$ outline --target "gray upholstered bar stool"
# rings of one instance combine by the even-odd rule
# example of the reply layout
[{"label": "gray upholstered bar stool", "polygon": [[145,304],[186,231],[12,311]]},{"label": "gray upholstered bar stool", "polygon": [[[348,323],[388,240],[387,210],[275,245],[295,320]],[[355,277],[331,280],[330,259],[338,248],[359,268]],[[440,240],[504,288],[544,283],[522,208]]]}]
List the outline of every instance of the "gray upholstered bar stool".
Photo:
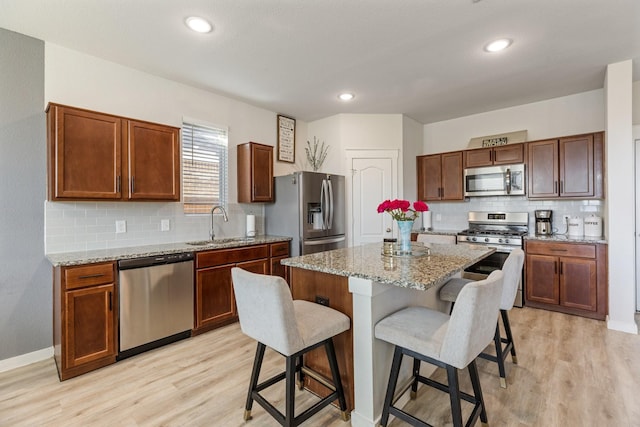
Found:
[{"label": "gray upholstered bar stool", "polygon": [[[328,307],[302,300],[293,301],[288,285],[281,277],[256,274],[237,268],[232,268],[232,278],[240,324],[242,332],[258,342],[245,409],[244,420],[251,420],[251,410],[254,399],[258,403],[283,426],[298,426],[326,406],[337,400],[344,420],[349,419],[332,337],[350,329],[350,320],[346,315]],[[332,375],[332,382],[305,369],[304,373],[316,378],[332,392],[296,417],[295,412],[295,374],[302,371],[302,357],[306,352],[321,346],[325,347]],[[286,357],[286,371],[257,384],[265,351],[267,346]],[[259,392],[285,379],[285,414],[283,414],[264,398]]]},{"label": "gray upholstered bar stool", "polygon": [[[457,427],[463,425],[461,406],[461,399],[471,403],[474,407],[465,425],[470,426],[474,425],[479,415],[482,423],[487,423],[487,416],[475,360],[479,353],[491,342],[499,309],[499,299],[502,291],[503,273],[498,270],[493,272],[484,280],[468,284],[460,293],[451,315],[423,307],[409,307],[392,314],[381,320],[375,327],[375,337],[395,345],[393,360],[380,425],[386,427],[390,413],[414,426],[429,426],[424,422],[394,406],[392,401],[395,394],[402,359],[404,355],[414,358],[411,389],[415,394],[419,382],[449,393],[450,397],[453,425]],[[446,369],[448,384],[444,384],[420,375],[420,364],[421,360]],[[458,369],[468,368],[474,392],[473,396],[459,390]]]},{"label": "gray upholstered bar stool", "polygon": [[[481,352],[480,357],[497,363],[499,368],[500,382],[502,388],[506,388],[506,380],[505,359],[510,352],[513,364],[517,364],[517,357],[509,320],[508,313],[513,307],[520,279],[521,279],[524,260],[524,250],[517,248],[512,251],[504,262],[502,269],[504,276],[504,282],[500,305],[500,314],[502,318],[506,337],[501,337],[500,326],[499,319],[497,322],[494,337],[494,343],[496,355]],[[453,278],[440,288],[439,295],[440,299],[449,302],[456,303],[456,300],[462,288],[472,280],[460,278]],[[502,344],[506,344],[503,348]]]}]

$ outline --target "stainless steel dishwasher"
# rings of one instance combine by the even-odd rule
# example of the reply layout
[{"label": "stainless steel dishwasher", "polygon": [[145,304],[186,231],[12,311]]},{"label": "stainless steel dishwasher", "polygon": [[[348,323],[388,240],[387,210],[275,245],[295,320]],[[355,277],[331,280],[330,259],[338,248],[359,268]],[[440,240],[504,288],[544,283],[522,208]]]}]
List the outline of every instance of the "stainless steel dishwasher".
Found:
[{"label": "stainless steel dishwasher", "polygon": [[194,257],[192,253],[182,253],[118,261],[119,275],[119,360],[165,344],[189,337],[193,328],[194,302],[193,261]]}]

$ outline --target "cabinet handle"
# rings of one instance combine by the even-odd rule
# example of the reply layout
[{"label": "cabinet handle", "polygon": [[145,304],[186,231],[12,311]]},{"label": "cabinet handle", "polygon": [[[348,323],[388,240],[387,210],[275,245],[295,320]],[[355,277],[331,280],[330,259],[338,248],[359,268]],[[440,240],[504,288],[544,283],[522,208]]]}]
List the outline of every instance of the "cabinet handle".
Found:
[{"label": "cabinet handle", "polygon": [[84,279],[95,278],[104,276],[104,274],[100,273],[102,274],[98,274],[84,275],[77,277],[80,279]]},{"label": "cabinet handle", "polygon": [[557,186],[558,182],[556,181],[554,181],[554,193],[557,193],[558,191],[558,184]]},{"label": "cabinet handle", "polygon": [[558,262],[556,261],[554,261],[554,274],[558,274]]},{"label": "cabinet handle", "polygon": [[555,252],[567,252],[567,249],[550,249],[550,251]]},{"label": "cabinet handle", "polygon": [[492,151],[490,151],[490,161],[494,161],[494,152]]},{"label": "cabinet handle", "polygon": [[113,310],[112,293],[111,291],[108,292],[109,304],[109,311],[111,311]]},{"label": "cabinet handle", "polygon": [[564,193],[563,192],[563,186],[564,188],[563,183],[563,182],[561,179],[560,184],[560,194]]},{"label": "cabinet handle", "polygon": [[132,195],[135,191],[135,178],[133,175],[131,178],[131,193]]},{"label": "cabinet handle", "polygon": [[120,193],[121,191],[121,176],[117,176],[116,188],[116,192]]},{"label": "cabinet handle", "polygon": [[559,272],[561,276],[563,273],[563,262],[559,262],[559,268],[560,266],[559,270],[560,270]]}]

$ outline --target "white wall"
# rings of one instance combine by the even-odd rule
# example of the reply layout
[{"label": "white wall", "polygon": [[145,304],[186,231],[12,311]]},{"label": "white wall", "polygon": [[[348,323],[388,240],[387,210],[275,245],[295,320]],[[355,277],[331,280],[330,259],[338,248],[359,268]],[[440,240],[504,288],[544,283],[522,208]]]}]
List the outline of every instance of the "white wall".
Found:
[{"label": "white wall", "polygon": [[425,125],[424,132],[423,154],[427,154],[465,149],[471,138],[522,130],[527,130],[528,140],[535,140],[604,130],[604,98],[603,89],[568,96],[522,105]]},{"label": "white wall", "polygon": [[416,156],[422,154],[422,146],[424,126],[418,122],[404,115],[403,120],[403,127],[402,134],[403,138],[402,147],[403,179],[404,184],[401,188],[400,197],[409,200],[417,200],[417,181]]},{"label": "white wall", "polygon": [[639,332],[634,320],[635,306],[635,224],[633,212],[635,208],[634,197],[634,150],[632,130],[632,99],[633,95],[632,82],[632,60],[608,65],[605,82],[606,112],[606,154],[608,169],[606,187],[608,216],[612,219],[604,223],[609,242],[609,311],[608,328],[635,333]]},{"label": "white wall", "polygon": [[[277,131],[276,120],[277,113],[165,79],[46,42],[45,47],[45,103],[52,102],[180,127],[184,116],[229,127],[229,222],[215,221],[216,236],[243,236],[245,229],[245,214],[256,214],[258,233],[264,230],[263,207],[258,204],[237,204],[236,167],[236,145],[250,141],[276,146]],[[47,202],[45,215],[46,229],[46,252],[56,252],[162,243],[208,238],[209,218],[205,216],[185,216],[180,203],[121,202],[117,203],[73,203]],[[301,141],[306,135],[306,122],[296,121],[296,158],[301,159]],[[278,174],[285,174],[296,168],[296,164],[276,162],[273,169]],[[127,220],[127,233],[115,235],[115,223],[117,219]],[[160,219],[170,219],[172,229],[168,232],[160,232]]]}]

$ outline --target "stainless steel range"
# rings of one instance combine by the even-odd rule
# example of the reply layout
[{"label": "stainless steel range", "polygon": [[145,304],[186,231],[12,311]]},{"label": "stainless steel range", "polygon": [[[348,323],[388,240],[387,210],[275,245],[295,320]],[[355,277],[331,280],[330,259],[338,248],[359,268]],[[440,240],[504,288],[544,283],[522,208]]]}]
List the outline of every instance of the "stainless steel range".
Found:
[{"label": "stainless steel range", "polygon": [[[478,280],[485,277],[493,271],[501,268],[512,249],[523,247],[523,236],[528,233],[528,212],[468,212],[468,228],[457,235],[457,244],[480,245],[495,247],[496,252],[465,270],[464,276]],[[521,278],[514,306],[523,307],[523,278]]]}]

